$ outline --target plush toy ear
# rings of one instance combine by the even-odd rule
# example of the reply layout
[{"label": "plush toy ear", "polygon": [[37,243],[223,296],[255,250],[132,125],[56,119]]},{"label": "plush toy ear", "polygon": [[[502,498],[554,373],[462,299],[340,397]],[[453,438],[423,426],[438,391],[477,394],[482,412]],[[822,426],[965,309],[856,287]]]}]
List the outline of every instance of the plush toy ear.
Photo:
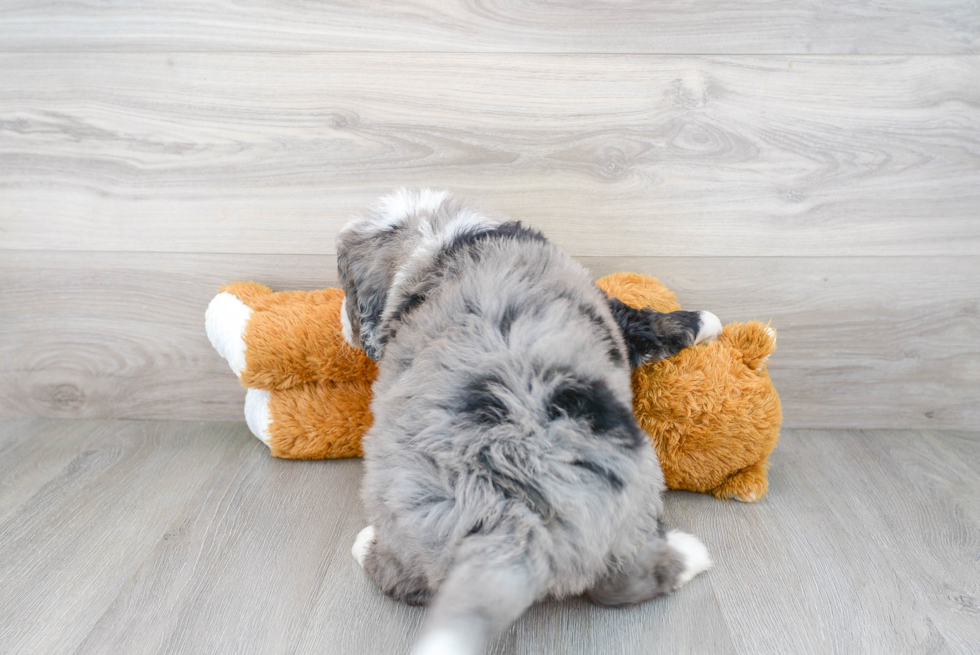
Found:
[{"label": "plush toy ear", "polygon": [[776,348],[776,331],[768,324],[764,324],[758,321],[751,321],[744,323],[732,323],[724,327],[720,341],[728,344],[740,351],[745,365],[754,370],[761,370],[768,364],[769,358]]},{"label": "plush toy ear", "polygon": [[596,280],[595,284],[609,296],[619,298],[622,302],[631,307],[641,309],[651,309],[658,312],[667,313],[680,310],[680,305],[674,293],[653,277],[635,273],[622,272],[612,274]]}]

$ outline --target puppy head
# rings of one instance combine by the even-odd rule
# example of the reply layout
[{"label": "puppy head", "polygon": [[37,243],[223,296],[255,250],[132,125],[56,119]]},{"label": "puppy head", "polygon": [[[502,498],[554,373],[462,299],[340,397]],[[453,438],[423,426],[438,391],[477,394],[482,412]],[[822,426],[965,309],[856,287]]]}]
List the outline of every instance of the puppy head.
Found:
[{"label": "puppy head", "polygon": [[403,190],[385,198],[367,215],[353,219],[339,232],[337,245],[339,278],[345,293],[344,308],[347,320],[343,319],[345,336],[353,345],[360,346],[373,360],[379,360],[383,350],[383,339],[380,327],[390,288],[401,265],[409,254],[412,230],[417,228],[418,214],[422,204],[418,195]]},{"label": "puppy head", "polygon": [[431,268],[439,251],[467,232],[484,230],[498,223],[481,212],[455,202],[447,192],[402,189],[384,198],[367,215],[351,220],[339,234],[337,247],[339,276],[346,295],[344,325],[345,337],[354,345],[360,346],[371,359],[378,360],[382,356],[386,339],[386,316],[406,297],[418,292],[418,282]]}]

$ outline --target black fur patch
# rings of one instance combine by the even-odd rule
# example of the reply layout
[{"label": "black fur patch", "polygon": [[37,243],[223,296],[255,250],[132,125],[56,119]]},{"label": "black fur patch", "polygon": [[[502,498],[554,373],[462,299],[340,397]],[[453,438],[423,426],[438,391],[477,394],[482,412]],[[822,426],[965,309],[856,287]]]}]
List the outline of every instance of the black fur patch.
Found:
[{"label": "black fur patch", "polygon": [[582,460],[574,460],[572,465],[585,469],[604,479],[615,491],[622,491],[625,485],[623,480],[613,472],[606,469],[596,464]]},{"label": "black fur patch", "polygon": [[617,400],[607,385],[601,380],[578,380],[561,384],[553,393],[547,408],[549,419],[554,420],[565,418],[585,422],[595,433],[610,436],[614,435],[630,447],[639,447],[644,441],[643,433],[636,424],[631,409]]},{"label": "black fur patch", "polygon": [[693,344],[701,324],[698,312],[679,311],[668,313],[661,313],[648,309],[638,309],[629,306],[613,296],[609,301],[609,306],[626,342],[631,367],[635,368],[647,361],[661,359],[668,357]]},{"label": "black fur patch", "polygon": [[[446,271],[450,262],[457,254],[474,246],[495,239],[513,239],[523,241],[532,241],[547,242],[544,236],[532,229],[521,226],[520,222],[508,222],[492,228],[472,230],[458,235],[438,253],[426,275],[427,279],[413,294],[403,299],[389,319],[391,333],[387,338],[393,338],[397,323],[405,318],[425,301],[428,293],[438,285]],[[375,316],[368,317],[367,322],[371,329],[375,328],[380,320],[384,302],[378,308]],[[477,315],[482,315],[481,309],[476,303],[467,301],[466,312]]]},{"label": "black fur patch", "polygon": [[609,345],[608,354],[611,360],[617,364],[622,364],[624,359],[618,343],[609,326],[603,318],[594,307],[586,304],[579,304],[580,311],[588,317],[602,340]]},{"label": "black fur patch", "polygon": [[477,454],[476,459],[482,470],[487,474],[492,485],[498,491],[506,498],[522,503],[528,507],[546,522],[553,522],[556,517],[555,511],[542,492],[531,480],[524,482],[515,479],[495,466],[493,460],[488,454],[489,447],[484,447]]},{"label": "black fur patch", "polygon": [[547,243],[547,239],[539,232],[529,228],[523,227],[519,221],[505,222],[493,228],[472,230],[458,235],[444,247],[437,257],[437,267],[442,268],[447,261],[463,250],[478,244],[497,239],[512,239],[520,241],[534,241]]},{"label": "black fur patch", "polygon": [[497,375],[491,374],[475,378],[464,387],[462,394],[461,413],[467,416],[475,423],[485,426],[492,426],[506,421],[509,415],[509,411],[506,404],[494,391],[494,387],[504,387],[504,381]]},{"label": "black fur patch", "polygon": [[498,323],[498,327],[501,333],[505,338],[509,336],[511,327],[519,312],[519,308],[513,304],[508,304],[505,308]]},{"label": "black fur patch", "polygon": [[419,292],[411,295],[403,299],[390,318],[390,323],[395,323],[407,315],[424,301],[426,297],[423,293]]},{"label": "black fur patch", "polygon": [[[373,345],[365,343],[364,335],[375,333],[379,326],[387,295],[383,293],[369,293],[358,295],[358,310],[360,317],[360,326],[361,344],[368,356],[373,360],[377,361],[381,354]],[[380,338],[380,345],[384,346],[384,339]]]},{"label": "black fur patch", "polygon": [[605,319],[593,305],[579,301],[578,297],[568,292],[560,292],[558,297],[573,304],[581,314],[588,318],[600,340],[607,345],[607,354],[613,363],[619,365],[625,362],[619,341],[614,334],[612,329]]}]

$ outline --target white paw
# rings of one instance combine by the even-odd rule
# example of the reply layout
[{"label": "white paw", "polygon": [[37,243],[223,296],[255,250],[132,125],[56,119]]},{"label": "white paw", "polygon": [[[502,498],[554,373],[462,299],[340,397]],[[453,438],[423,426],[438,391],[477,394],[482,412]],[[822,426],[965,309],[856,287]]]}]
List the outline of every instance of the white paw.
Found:
[{"label": "white paw", "polygon": [[254,435],[268,446],[270,442],[270,426],[272,422],[269,411],[270,392],[266,390],[249,388],[246,393],[245,406],[244,411],[247,425]]},{"label": "white paw", "polygon": [[690,534],[675,530],[668,533],[666,537],[668,545],[681,554],[685,563],[685,569],[679,577],[677,587],[684,585],[699,574],[711,568],[713,563],[706,547],[698,538]]},{"label": "white paw", "polygon": [[365,559],[371,547],[375,542],[375,527],[370,525],[360,531],[356,538],[351,550],[353,556],[357,561],[359,565],[363,568]]},{"label": "white paw", "polygon": [[205,318],[206,330],[210,342],[220,355],[227,360],[234,373],[240,378],[246,367],[246,346],[243,338],[246,326],[253,311],[232,293],[222,292],[215,296],[208,305]]},{"label": "white paw", "polygon": [[464,655],[475,654],[480,651],[476,646],[477,642],[464,635],[446,630],[428,631],[417,644],[413,651],[413,655]]},{"label": "white paw", "polygon": [[695,344],[715,340],[722,332],[722,324],[716,315],[707,311],[699,311],[701,326],[695,340]]}]

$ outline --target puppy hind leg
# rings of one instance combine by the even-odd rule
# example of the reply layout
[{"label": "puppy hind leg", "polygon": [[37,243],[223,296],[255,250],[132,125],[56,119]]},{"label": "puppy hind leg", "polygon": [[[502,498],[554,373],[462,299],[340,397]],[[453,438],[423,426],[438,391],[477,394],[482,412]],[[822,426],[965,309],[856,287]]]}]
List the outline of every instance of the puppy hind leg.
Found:
[{"label": "puppy hind leg", "polygon": [[673,530],[665,536],[661,534],[654,535],[637,554],[632,562],[608,575],[586,593],[587,598],[595,603],[610,606],[620,606],[638,603],[671,593],[700,573],[711,567],[712,563],[707,550],[699,540],[692,535]]},{"label": "puppy hind leg", "polygon": [[684,566],[676,581],[675,589],[685,584],[701,573],[713,567],[713,562],[706,547],[696,536],[676,530],[667,533],[666,540],[671,549],[680,555]]},{"label": "puppy hind leg", "polygon": [[405,565],[387,546],[375,526],[368,526],[359,533],[352,548],[352,554],[380,590],[389,597],[413,605],[423,605],[428,602],[431,592],[424,577],[419,574],[413,574],[410,567]]}]

